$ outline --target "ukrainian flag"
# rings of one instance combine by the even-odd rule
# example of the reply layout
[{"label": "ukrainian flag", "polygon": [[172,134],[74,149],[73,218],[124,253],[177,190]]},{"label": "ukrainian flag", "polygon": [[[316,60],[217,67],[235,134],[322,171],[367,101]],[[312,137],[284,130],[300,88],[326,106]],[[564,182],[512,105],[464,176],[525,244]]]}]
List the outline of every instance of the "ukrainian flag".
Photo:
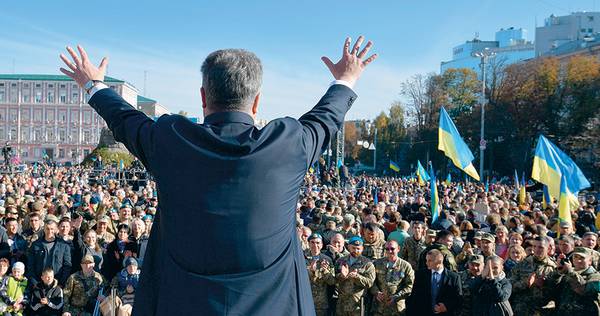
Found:
[{"label": "ukrainian flag", "polygon": [[532,178],[548,186],[549,196],[559,197],[561,194],[561,178],[564,176],[566,182],[567,196],[570,202],[570,206],[575,208],[579,206],[577,195],[580,190],[590,187],[590,183],[573,160],[545,137],[541,134],[536,147],[532,170]]},{"label": "ukrainian flag", "polygon": [[455,125],[444,108],[442,107],[440,111],[440,118],[438,134],[439,140],[438,149],[444,152],[446,156],[450,158],[456,166],[479,182],[480,178],[472,163],[474,157],[470,150],[460,135]]},{"label": "ukrainian flag", "polygon": [[543,191],[542,204],[544,209],[546,209],[552,203],[552,199],[549,194],[548,189],[549,188],[545,185],[543,185]]},{"label": "ukrainian flag", "polygon": [[399,167],[394,161],[390,160],[390,163],[389,168],[395,171],[395,172],[399,172]]},{"label": "ukrainian flag", "polygon": [[521,184],[519,190],[518,199],[519,197],[519,205],[526,205],[526,186],[525,182],[524,175],[523,175]]},{"label": "ukrainian flag", "polygon": [[433,169],[430,181],[431,191],[431,203],[432,221],[433,224],[436,221],[438,217],[440,212],[439,199],[435,176]]},{"label": "ukrainian flag", "polygon": [[566,177],[562,175],[561,180],[560,188],[559,209],[559,216],[560,222],[567,222],[572,223],[571,214],[571,208],[570,197],[572,194],[568,188]]},{"label": "ukrainian flag", "polygon": [[452,174],[448,173],[445,183],[448,186],[450,186],[452,179],[451,180],[451,175]]},{"label": "ukrainian flag", "polygon": [[518,174],[516,168],[515,170],[514,177],[514,181],[515,187],[517,191],[520,189],[519,179]]},{"label": "ukrainian flag", "polygon": [[425,182],[430,180],[430,178],[428,174],[422,165],[418,159],[418,161],[417,172],[416,172],[419,184],[420,185],[425,185]]}]

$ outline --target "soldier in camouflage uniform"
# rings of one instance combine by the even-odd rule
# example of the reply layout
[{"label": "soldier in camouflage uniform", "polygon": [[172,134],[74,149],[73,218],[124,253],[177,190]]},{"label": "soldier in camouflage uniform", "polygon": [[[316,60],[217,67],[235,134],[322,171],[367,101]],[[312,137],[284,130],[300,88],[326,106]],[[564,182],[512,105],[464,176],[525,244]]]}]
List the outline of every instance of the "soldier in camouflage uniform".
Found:
[{"label": "soldier in camouflage uniform", "polygon": [[414,281],[414,271],[408,262],[398,257],[399,247],[398,243],[392,239],[385,244],[386,256],[387,257],[375,260],[374,265],[376,273],[376,279],[370,291],[374,298],[374,303],[371,310],[373,315],[405,315],[405,299],[411,294]]},{"label": "soldier in camouflage uniform", "polygon": [[344,246],[345,246],[345,241],[343,236],[339,233],[333,236],[331,240],[329,245],[327,245],[327,250],[323,253],[331,258],[334,263],[340,258],[349,255],[349,253]]},{"label": "soldier in camouflage uniform", "polygon": [[364,250],[362,255],[372,260],[378,259],[383,257],[384,251],[385,240],[380,237],[381,233],[381,229],[374,223],[365,223],[362,228],[362,235],[364,238]]},{"label": "soldier in camouflage uniform", "polygon": [[532,241],[533,247],[533,255],[529,256],[515,266],[511,272],[512,293],[511,298],[511,305],[516,315],[540,315],[542,307],[548,303],[548,295],[544,292],[545,288],[547,293],[548,284],[545,280],[552,272],[556,270],[556,263],[547,255],[548,249],[548,241],[543,237],[537,237]]},{"label": "soldier in camouflage uniform", "polygon": [[350,255],[340,258],[336,263],[336,285],[339,295],[336,308],[336,315],[351,316],[356,316],[361,315],[362,308],[361,299],[366,290],[372,286],[376,276],[375,269],[372,262],[367,258],[361,255],[363,248],[363,240],[359,237],[352,237],[349,241],[349,245]]},{"label": "soldier in camouflage uniform", "polygon": [[434,243],[427,247],[420,253],[417,269],[418,270],[427,268],[426,263],[426,258],[427,254],[430,250],[435,249],[439,250],[443,254],[443,259],[444,267],[454,272],[458,271],[458,267],[455,260],[453,253],[448,249],[453,243],[454,237],[452,233],[446,230],[442,230],[437,232],[436,238]]},{"label": "soldier in camouflage uniform", "polygon": [[459,272],[463,292],[463,296],[462,306],[459,311],[458,316],[471,316],[473,307],[473,297],[476,293],[473,291],[477,281],[477,277],[481,275],[484,264],[484,259],[482,255],[472,255],[467,258],[468,269],[464,271]]},{"label": "soldier in camouflage uniform", "polygon": [[582,242],[582,246],[588,248],[592,250],[592,265],[596,271],[600,271],[600,252],[594,250],[597,244],[597,240],[598,236],[596,233],[592,232],[587,232],[583,235]]},{"label": "soldier in camouflage uniform", "polygon": [[321,250],[323,246],[323,237],[319,234],[313,234],[308,238],[309,244],[309,249],[305,254],[306,261],[316,313],[317,316],[323,316],[327,315],[329,306],[328,285],[332,285],[335,284],[335,275],[333,263],[329,257],[321,253]]},{"label": "soldier in camouflage uniform", "polygon": [[110,222],[110,218],[105,215],[101,215],[98,219],[96,223],[96,227],[97,241],[98,245],[103,249],[103,253],[105,253],[108,246],[115,238],[115,235],[111,234],[108,230],[108,226]]},{"label": "soldier in camouflage uniform", "polygon": [[425,238],[426,226],[423,222],[417,221],[412,222],[412,237],[406,238],[403,246],[400,253],[400,257],[408,262],[412,266],[413,270],[417,268],[418,260],[421,253],[426,247],[425,242]]},{"label": "soldier in camouflage uniform", "polygon": [[576,247],[572,255],[573,266],[567,261],[559,262],[558,268],[549,279],[552,279],[551,284],[557,292],[556,315],[600,315],[600,273],[596,271],[592,265],[592,250],[584,247]]},{"label": "soldier in camouflage uniform", "polygon": [[82,270],[73,274],[67,279],[64,291],[64,311],[63,316],[90,316],[94,312],[94,308],[96,304],[96,298],[104,299],[100,294],[100,290],[107,286],[107,282],[103,276],[94,270],[94,258],[90,255],[85,255],[81,262],[81,266]]}]

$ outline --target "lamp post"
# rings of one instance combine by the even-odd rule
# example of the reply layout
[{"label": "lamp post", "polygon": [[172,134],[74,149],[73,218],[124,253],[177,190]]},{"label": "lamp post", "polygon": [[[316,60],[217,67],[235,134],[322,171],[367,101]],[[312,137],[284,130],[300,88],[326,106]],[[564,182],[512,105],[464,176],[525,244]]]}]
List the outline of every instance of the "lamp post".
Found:
[{"label": "lamp post", "polygon": [[495,56],[495,52],[491,51],[488,47],[482,50],[482,51],[474,53],[473,55],[481,59],[482,81],[481,102],[481,119],[480,142],[480,159],[479,174],[482,180],[484,176],[483,172],[484,170],[484,152],[486,148],[486,143],[484,135],[485,127],[485,95],[486,79],[486,75],[485,66],[489,58]]}]

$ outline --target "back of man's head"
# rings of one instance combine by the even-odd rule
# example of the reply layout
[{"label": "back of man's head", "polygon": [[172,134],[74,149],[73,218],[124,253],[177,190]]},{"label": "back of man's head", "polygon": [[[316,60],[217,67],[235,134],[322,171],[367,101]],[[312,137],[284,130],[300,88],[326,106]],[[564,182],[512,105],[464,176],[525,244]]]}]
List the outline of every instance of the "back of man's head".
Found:
[{"label": "back of man's head", "polygon": [[242,49],[227,49],[216,51],[208,55],[201,68],[203,76],[203,82],[202,86],[205,93],[207,106],[211,107],[213,111],[248,111],[252,105],[255,98],[260,90],[262,82],[262,67],[261,62],[257,56],[253,53]]}]

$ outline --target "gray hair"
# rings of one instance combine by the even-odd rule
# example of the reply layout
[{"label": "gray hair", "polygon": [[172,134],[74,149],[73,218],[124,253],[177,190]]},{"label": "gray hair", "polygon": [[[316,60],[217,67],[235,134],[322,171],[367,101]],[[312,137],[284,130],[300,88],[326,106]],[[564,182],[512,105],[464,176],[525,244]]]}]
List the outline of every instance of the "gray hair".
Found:
[{"label": "gray hair", "polygon": [[260,59],[253,53],[242,49],[227,49],[216,51],[208,55],[201,68],[203,76],[203,85],[207,104],[219,110],[228,111],[248,110],[257,94],[259,93],[262,82],[262,67]]}]

